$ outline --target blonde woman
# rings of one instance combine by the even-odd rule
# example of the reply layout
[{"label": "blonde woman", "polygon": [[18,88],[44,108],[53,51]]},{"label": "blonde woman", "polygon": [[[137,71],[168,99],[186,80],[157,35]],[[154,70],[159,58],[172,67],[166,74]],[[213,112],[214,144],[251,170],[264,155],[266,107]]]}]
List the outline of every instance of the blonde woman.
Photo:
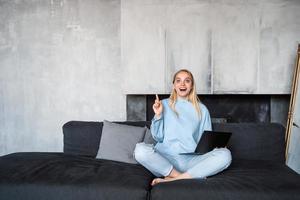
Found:
[{"label": "blonde woman", "polygon": [[151,129],[152,136],[157,142],[155,146],[150,144],[138,143],[136,146],[134,155],[136,160],[155,175],[163,178],[155,178],[150,185],[155,185],[161,182],[173,181],[181,179],[204,178],[218,173],[227,168],[231,162],[231,152],[226,148],[217,148],[203,155],[180,155],[180,153],[193,152],[204,131],[212,129],[209,112],[205,105],[200,102],[196,93],[196,88],[193,76],[191,72],[185,69],[181,69],[173,75],[173,89],[169,99],[159,100],[157,94],[153,108],[155,115],[152,120]]}]

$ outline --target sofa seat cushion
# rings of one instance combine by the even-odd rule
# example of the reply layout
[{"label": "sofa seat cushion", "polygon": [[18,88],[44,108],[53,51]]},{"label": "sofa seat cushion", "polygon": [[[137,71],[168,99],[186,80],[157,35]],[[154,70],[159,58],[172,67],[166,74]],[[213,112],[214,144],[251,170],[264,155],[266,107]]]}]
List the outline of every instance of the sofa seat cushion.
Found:
[{"label": "sofa seat cushion", "polygon": [[237,160],[234,160],[231,166],[223,172],[217,175],[200,180],[182,180],[159,184],[153,187],[151,191],[151,200],[180,199],[199,199],[222,200],[226,199],[231,200],[237,200],[241,199],[246,200],[260,199],[264,200],[289,199],[287,200],[299,199],[300,195],[300,176],[283,164],[276,164],[271,161],[238,160]]},{"label": "sofa seat cushion", "polygon": [[51,199],[65,199],[89,200],[96,199],[147,199],[150,188],[149,184],[153,178],[150,172],[139,165],[106,160],[103,160],[60,153],[15,153],[0,157],[0,197],[7,200],[14,199],[27,200],[42,199],[46,200]]}]

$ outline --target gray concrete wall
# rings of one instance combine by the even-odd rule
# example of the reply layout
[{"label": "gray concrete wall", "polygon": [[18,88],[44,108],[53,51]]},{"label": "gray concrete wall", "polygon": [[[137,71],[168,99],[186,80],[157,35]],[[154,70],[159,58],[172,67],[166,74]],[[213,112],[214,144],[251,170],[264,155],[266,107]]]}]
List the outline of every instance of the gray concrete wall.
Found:
[{"label": "gray concrete wall", "polygon": [[300,39],[300,0],[225,0],[221,1],[213,0],[150,0],[144,1],[134,0],[0,0],[0,155],[20,151],[62,151],[62,138],[61,125],[70,120],[126,120],[126,94],[170,93],[172,73],[182,67],[188,68],[194,73],[199,93],[209,94],[218,93],[256,93],[285,94],[290,92],[291,80],[295,59],[297,43]]},{"label": "gray concrete wall", "polygon": [[61,126],[69,120],[125,120],[126,114],[125,95],[121,92],[120,41],[120,0],[107,1],[91,0],[14,0],[0,0],[0,155],[21,151],[62,151],[63,144]]},{"label": "gray concrete wall", "polygon": [[[174,72],[183,67],[192,70],[196,78],[198,93],[211,94],[220,93],[271,94],[286,94],[290,93],[292,75],[298,42],[300,42],[300,0],[226,0],[222,1],[212,0],[166,0],[162,1],[152,0],[145,1],[133,0],[122,1],[122,30],[121,35],[122,65],[125,69],[125,76],[129,79],[124,86],[124,92],[129,93],[170,93],[170,81]],[[138,84],[139,80],[135,78],[137,74],[144,79],[145,84]]]}]

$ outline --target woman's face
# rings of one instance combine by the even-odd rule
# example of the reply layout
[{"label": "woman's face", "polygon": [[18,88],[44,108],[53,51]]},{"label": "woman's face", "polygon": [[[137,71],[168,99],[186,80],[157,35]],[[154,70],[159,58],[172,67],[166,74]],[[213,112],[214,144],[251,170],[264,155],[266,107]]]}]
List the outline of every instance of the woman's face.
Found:
[{"label": "woman's face", "polygon": [[192,78],[188,73],[184,72],[181,72],[177,74],[174,81],[173,86],[177,93],[177,96],[183,98],[187,98],[190,93],[191,92],[193,83],[192,82]]}]

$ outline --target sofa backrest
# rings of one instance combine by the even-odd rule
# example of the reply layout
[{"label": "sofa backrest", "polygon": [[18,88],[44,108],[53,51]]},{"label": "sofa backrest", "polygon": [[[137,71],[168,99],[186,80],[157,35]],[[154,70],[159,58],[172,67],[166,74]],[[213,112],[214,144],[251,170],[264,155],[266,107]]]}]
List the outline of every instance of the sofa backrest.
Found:
[{"label": "sofa backrest", "polygon": [[215,123],[217,124],[213,124],[213,129],[217,131],[232,132],[232,135],[228,145],[228,147],[231,151],[233,159],[240,159],[263,160],[270,160],[278,162],[285,162],[285,129],[282,125],[275,123],[233,123],[219,124]]},{"label": "sofa backrest", "polygon": [[103,124],[103,122],[97,122],[75,121],[69,121],[63,125],[64,145],[64,153],[70,154],[87,156],[96,157],[98,150],[100,142],[101,135]]},{"label": "sofa backrest", "polygon": [[[78,155],[93,157],[96,157],[99,148],[101,136],[102,134],[103,122],[80,121],[69,121],[63,125],[64,145],[64,153]],[[130,125],[143,127],[144,125],[150,126],[150,122],[140,121],[133,122],[127,121],[129,122],[115,122],[117,123]]]},{"label": "sofa backrest", "polygon": [[[282,125],[274,123],[231,123],[221,124],[213,123],[213,130],[219,131],[232,132],[232,136],[227,147],[230,149],[234,159],[268,160],[279,162],[284,162],[285,142],[284,137],[285,133],[285,129]],[[73,154],[94,157],[96,157],[100,142],[102,132],[103,122],[98,122],[70,121],[63,125],[64,143],[64,153]],[[129,122],[118,122],[116,123],[138,126],[150,126],[150,122],[143,121],[133,122],[127,121]]]}]

